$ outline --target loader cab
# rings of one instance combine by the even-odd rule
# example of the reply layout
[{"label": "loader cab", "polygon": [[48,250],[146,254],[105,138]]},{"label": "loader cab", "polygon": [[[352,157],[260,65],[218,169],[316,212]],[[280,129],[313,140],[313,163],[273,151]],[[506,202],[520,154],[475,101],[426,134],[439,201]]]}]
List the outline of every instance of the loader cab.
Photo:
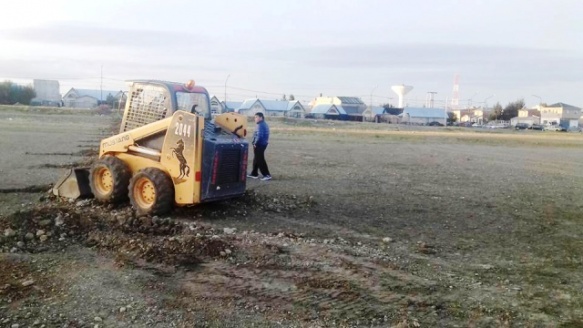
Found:
[{"label": "loader cab", "polygon": [[175,111],[180,110],[191,112],[197,115],[202,116],[207,120],[211,119],[210,99],[207,90],[203,87],[197,86],[192,79],[186,83],[180,83],[152,80],[132,81],[131,84],[120,129],[120,133],[134,129],[163,119],[172,116]]}]

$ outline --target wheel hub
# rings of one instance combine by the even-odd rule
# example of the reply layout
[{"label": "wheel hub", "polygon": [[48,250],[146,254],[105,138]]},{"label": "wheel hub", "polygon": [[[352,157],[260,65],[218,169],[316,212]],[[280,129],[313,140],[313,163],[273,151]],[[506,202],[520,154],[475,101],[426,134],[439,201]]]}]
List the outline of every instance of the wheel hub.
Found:
[{"label": "wheel hub", "polygon": [[101,192],[105,194],[109,193],[113,188],[113,178],[111,172],[106,168],[102,168],[98,170],[97,175],[97,180],[96,178],[97,183],[96,185]]},{"label": "wheel hub", "polygon": [[137,201],[140,207],[146,208],[151,206],[155,203],[156,197],[156,193],[154,185],[150,180],[145,178],[140,178],[135,185],[134,194]]}]

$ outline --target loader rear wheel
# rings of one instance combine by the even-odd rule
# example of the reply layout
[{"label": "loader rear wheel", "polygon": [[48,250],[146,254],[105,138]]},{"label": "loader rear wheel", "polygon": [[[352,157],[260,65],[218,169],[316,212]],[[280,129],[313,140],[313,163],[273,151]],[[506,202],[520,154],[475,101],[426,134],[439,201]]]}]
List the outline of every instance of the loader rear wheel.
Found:
[{"label": "loader rear wheel", "polygon": [[102,202],[109,203],[118,203],[127,200],[128,196],[127,191],[131,174],[130,170],[124,162],[116,157],[111,156],[107,156],[93,163],[91,168],[90,179],[90,186],[95,198]]},{"label": "loader rear wheel", "polygon": [[155,168],[145,168],[132,177],[129,188],[130,200],[138,215],[155,214],[163,214],[168,212],[172,209],[174,202],[174,186],[170,177],[165,173],[159,169]]}]

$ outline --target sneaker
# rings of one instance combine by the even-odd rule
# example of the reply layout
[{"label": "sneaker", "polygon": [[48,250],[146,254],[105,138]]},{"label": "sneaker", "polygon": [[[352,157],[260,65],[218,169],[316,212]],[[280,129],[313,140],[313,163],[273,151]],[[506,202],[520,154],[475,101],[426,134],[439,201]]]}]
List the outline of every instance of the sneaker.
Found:
[{"label": "sneaker", "polygon": [[269,175],[267,175],[261,178],[262,181],[267,181],[272,179],[273,178]]},{"label": "sneaker", "polygon": [[247,176],[248,178],[257,179],[259,178],[258,175],[254,175],[248,174]]}]

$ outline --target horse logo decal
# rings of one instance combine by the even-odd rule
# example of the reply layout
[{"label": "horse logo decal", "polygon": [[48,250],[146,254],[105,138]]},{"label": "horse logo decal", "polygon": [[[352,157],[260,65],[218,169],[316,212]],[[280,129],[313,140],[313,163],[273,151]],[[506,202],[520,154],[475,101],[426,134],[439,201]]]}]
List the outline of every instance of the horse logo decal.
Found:
[{"label": "horse logo decal", "polygon": [[187,163],[186,159],[183,154],[184,148],[185,148],[184,143],[185,142],[181,139],[177,141],[177,147],[173,147],[172,149],[171,147],[173,156],[177,156],[176,157],[180,163],[180,174],[177,179],[185,178],[183,177],[188,177],[190,172],[190,168]]}]

